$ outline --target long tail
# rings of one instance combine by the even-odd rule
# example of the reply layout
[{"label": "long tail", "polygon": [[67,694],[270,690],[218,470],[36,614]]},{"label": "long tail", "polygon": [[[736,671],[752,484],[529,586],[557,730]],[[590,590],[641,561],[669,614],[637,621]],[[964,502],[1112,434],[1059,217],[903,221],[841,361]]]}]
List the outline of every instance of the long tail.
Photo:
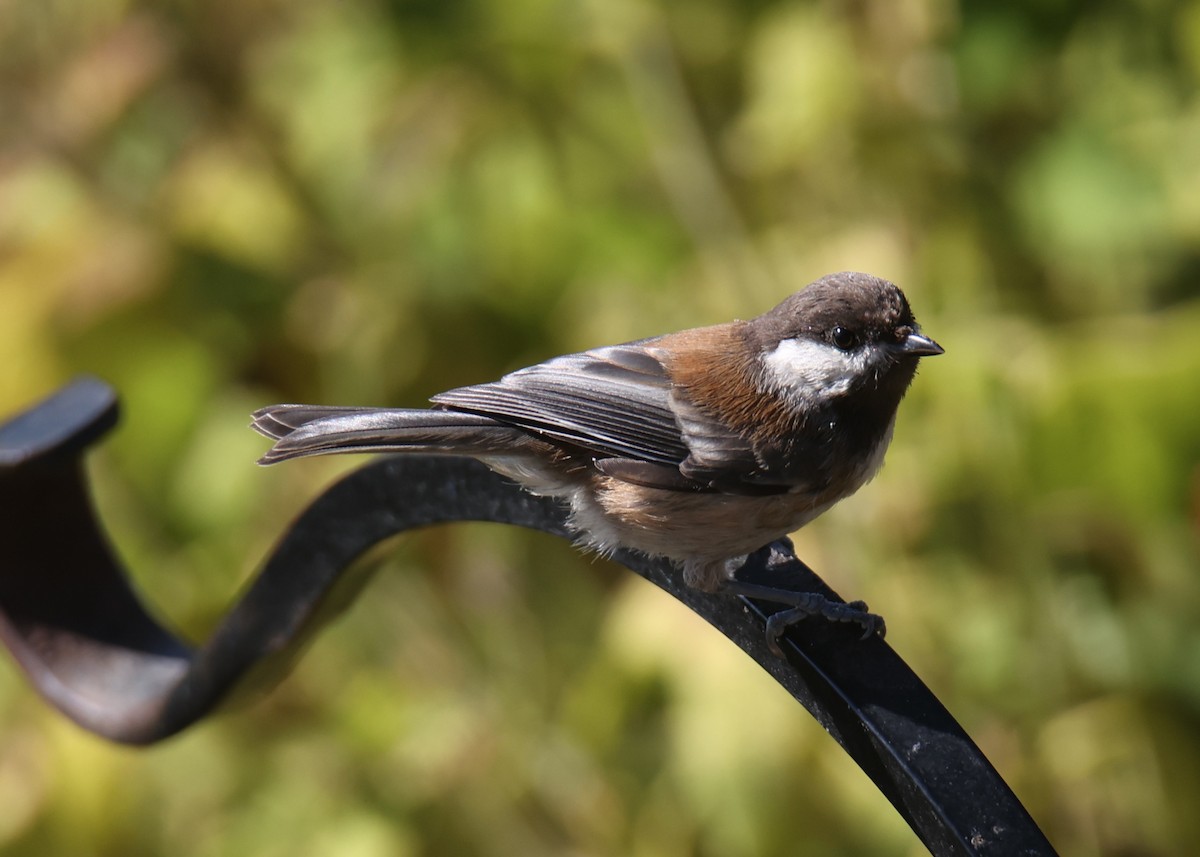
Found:
[{"label": "long tail", "polygon": [[480,415],[441,410],[373,409],[284,404],[266,407],[254,413],[252,428],[277,442],[259,461],[265,465],[293,458],[330,453],[390,452],[407,451],[472,456],[501,455],[517,452],[532,439],[525,432]]}]

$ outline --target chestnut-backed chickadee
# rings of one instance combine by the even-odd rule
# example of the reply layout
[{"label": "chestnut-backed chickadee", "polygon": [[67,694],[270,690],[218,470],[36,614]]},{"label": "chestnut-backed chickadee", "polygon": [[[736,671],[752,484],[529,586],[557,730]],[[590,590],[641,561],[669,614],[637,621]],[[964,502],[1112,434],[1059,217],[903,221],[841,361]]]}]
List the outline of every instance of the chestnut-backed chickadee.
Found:
[{"label": "chestnut-backed chickadee", "polygon": [[252,427],[278,442],[259,461],[265,464],[307,455],[353,452],[416,452],[474,457],[533,492],[565,500],[581,543],[602,553],[628,547],[680,563],[687,584],[709,592],[721,588],[798,606],[799,612],[824,612],[785,590],[742,584],[733,576],[747,554],[803,526],[869,480],[881,466],[899,404],[915,374],[919,357],[941,354],[944,349],[920,333],[905,295],[894,284],[868,274],[843,272],[821,278],[761,316],[560,357],[504,376],[501,380],[434,395],[432,409],[380,409],[279,405],[256,411]]}]

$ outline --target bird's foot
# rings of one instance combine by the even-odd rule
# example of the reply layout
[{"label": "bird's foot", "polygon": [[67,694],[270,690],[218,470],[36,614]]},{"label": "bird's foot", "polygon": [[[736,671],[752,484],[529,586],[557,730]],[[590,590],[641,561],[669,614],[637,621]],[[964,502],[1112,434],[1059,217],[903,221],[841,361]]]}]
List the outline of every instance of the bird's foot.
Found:
[{"label": "bird's foot", "polygon": [[810,616],[819,616],[827,621],[856,624],[863,629],[859,639],[865,640],[872,636],[883,638],[886,634],[886,623],[882,616],[869,612],[867,603],[861,600],[847,603],[831,601],[819,595],[812,594],[813,604],[795,606],[771,615],[766,622],[766,635],[768,647],[779,657],[784,657],[778,641],[790,626]]},{"label": "bird's foot", "polygon": [[774,613],[768,618],[766,626],[766,641],[771,651],[779,657],[784,657],[778,641],[789,627],[806,618],[819,617],[829,622],[856,624],[862,628],[861,640],[877,635],[882,639],[886,634],[886,623],[880,615],[869,612],[868,605],[862,601],[845,602],[835,601],[815,592],[799,592],[767,585],[729,579],[724,584],[723,591],[760,600],[788,605],[788,609]]}]

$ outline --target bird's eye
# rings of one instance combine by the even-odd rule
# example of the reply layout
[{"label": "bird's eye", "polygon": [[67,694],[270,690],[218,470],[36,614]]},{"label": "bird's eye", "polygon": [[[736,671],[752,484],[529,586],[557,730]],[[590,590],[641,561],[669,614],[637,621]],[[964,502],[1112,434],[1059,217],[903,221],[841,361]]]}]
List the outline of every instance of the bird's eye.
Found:
[{"label": "bird's eye", "polygon": [[841,326],[835,326],[831,333],[831,338],[834,345],[841,350],[852,350],[858,343],[858,338],[855,333]]}]

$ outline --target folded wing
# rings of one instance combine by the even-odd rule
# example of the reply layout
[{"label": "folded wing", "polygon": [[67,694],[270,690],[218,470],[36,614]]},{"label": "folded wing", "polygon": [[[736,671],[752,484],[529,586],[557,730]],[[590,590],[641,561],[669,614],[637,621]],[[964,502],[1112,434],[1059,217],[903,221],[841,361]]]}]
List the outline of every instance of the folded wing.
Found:
[{"label": "folded wing", "polygon": [[628,458],[677,468],[689,453],[671,402],[671,384],[667,371],[653,345],[654,339],[563,356],[510,374],[496,382],[460,388],[436,395],[430,400],[440,407],[480,414],[519,427],[552,440],[594,452],[599,457]]}]

